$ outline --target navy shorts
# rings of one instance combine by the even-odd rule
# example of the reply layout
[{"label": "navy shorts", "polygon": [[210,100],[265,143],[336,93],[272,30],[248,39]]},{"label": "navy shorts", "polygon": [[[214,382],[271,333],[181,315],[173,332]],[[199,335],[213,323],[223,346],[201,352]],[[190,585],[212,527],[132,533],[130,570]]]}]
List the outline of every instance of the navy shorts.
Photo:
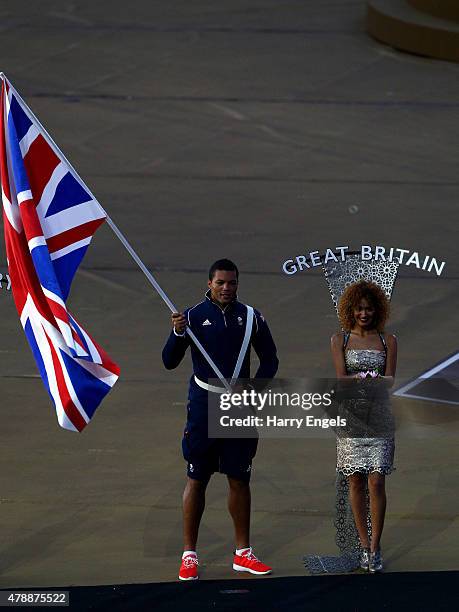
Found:
[{"label": "navy shorts", "polygon": [[250,481],[252,466],[252,460],[256,454],[258,438],[236,439],[216,439],[198,438],[185,429],[182,445],[183,455],[188,464],[187,469],[187,477],[207,483],[214,472],[219,472],[225,474],[229,477],[246,482]]}]

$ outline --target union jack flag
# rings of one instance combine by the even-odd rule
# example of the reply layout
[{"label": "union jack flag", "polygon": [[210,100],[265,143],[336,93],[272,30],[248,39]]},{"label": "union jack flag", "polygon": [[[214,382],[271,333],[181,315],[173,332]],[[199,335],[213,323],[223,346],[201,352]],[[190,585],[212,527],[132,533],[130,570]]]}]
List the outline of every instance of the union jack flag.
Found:
[{"label": "union jack flag", "polygon": [[58,421],[63,428],[81,432],[92,417],[96,409],[118,378],[119,368],[67,310],[66,303],[72,280],[96,230],[106,218],[105,212],[78,175],[66,160],[37,119],[7,79],[2,74],[0,139],[0,163],[5,241],[13,296],[22,324],[46,388],[55,405]]}]

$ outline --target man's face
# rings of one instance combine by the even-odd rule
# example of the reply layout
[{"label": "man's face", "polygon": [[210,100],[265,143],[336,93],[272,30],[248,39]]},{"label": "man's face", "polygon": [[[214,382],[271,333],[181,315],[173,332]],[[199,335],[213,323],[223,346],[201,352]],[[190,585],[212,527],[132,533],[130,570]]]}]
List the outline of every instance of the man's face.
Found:
[{"label": "man's face", "polygon": [[235,271],[216,270],[212,279],[208,281],[208,286],[210,289],[212,300],[224,306],[228,304],[235,299],[238,285],[238,280]]}]

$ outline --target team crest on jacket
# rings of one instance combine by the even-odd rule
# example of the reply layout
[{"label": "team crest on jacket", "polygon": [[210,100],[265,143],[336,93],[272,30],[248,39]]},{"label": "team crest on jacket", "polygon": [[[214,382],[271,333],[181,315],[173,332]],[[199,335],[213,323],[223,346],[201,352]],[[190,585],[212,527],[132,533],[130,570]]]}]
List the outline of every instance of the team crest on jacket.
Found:
[{"label": "team crest on jacket", "polygon": [[243,325],[243,321],[242,317],[238,316],[237,319],[239,325],[241,326]]}]

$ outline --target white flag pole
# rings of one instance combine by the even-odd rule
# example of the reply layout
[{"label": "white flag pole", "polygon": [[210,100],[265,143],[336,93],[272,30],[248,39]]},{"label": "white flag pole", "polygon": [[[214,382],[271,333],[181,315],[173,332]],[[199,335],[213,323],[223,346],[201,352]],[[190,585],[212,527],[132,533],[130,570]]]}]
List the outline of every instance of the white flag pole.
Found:
[{"label": "white flag pole", "polygon": [[[155,289],[173,314],[179,311],[177,309],[151,273],[144,264],[133,248],[119,229],[100,204],[91,191],[83,181],[67,158],[32,111],[8,80],[3,72],[0,72],[0,79],[7,83],[9,87],[14,94],[22,103],[30,117],[39,127],[44,138],[51,147],[66,163],[73,176],[99,205],[105,216],[107,223],[140,268],[150,283]],[[186,332],[209,364],[225,388],[231,393],[231,387],[215,363],[190,328],[187,325]]]},{"label": "white flag pole", "polygon": [[[110,227],[142,271],[148,280],[155,289],[166,304],[172,313],[179,312],[167,295],[160,286],[154,277],[150,272],[111,218],[107,215],[107,222]],[[231,387],[224,377],[215,363],[195,335],[187,325],[186,331],[189,336],[217,375],[219,379],[226,389],[231,393]]]}]

